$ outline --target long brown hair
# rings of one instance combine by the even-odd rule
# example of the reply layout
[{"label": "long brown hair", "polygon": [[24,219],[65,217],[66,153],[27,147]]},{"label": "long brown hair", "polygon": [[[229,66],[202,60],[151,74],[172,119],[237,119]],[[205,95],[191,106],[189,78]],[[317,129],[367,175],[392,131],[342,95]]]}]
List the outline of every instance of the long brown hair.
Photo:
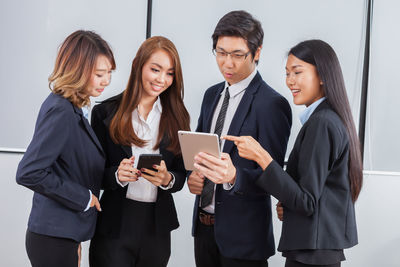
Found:
[{"label": "long brown hair", "polygon": [[49,82],[49,87],[55,94],[59,94],[66,98],[76,106],[81,107],[90,103],[89,96],[87,92],[87,88],[91,78],[98,56],[103,55],[109,60],[113,70],[116,68],[114,57],[111,49],[105,40],[104,40],[97,34],[91,31],[78,30],[68,36],[62,44],[59,49],[54,69],[48,80]]},{"label": "long brown hair", "polygon": [[363,179],[361,154],[360,149],[360,145],[355,126],[350,107],[347,95],[343,76],[339,61],[336,54],[331,46],[322,40],[307,40],[298,44],[289,51],[289,53],[306,62],[315,66],[319,76],[323,84],[322,88],[324,91],[327,101],[335,112],[339,115],[345,126],[349,137],[349,157],[348,168],[351,193],[353,202],[357,200],[362,187]]},{"label": "long brown hair", "polygon": [[134,131],[132,123],[132,113],[137,108],[142,96],[143,89],[142,80],[142,69],[153,53],[161,49],[168,53],[173,61],[174,77],[172,85],[159,95],[162,107],[162,113],[160,121],[158,139],[154,149],[158,149],[163,138],[167,136],[169,143],[168,149],[175,154],[180,154],[180,149],[177,130],[190,130],[190,117],[183,103],[184,89],[182,71],[178,53],[173,43],[165,37],[155,36],[144,41],[137,52],[132,64],[131,72],[127,86],[123,93],[121,102],[110,124],[110,135],[113,141],[118,144],[131,146],[132,145],[143,147],[147,142],[139,138]]}]

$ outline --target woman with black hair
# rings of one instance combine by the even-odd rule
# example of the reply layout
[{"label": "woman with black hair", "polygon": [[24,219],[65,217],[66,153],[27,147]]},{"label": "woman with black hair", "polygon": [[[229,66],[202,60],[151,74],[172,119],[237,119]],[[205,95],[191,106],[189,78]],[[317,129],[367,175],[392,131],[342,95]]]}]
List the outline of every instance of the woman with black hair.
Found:
[{"label": "woman with black hair", "polygon": [[293,95],[294,105],[306,105],[306,109],[299,118],[303,124],[288,161],[286,172],[272,158],[252,137],[244,136],[239,137],[227,136],[223,138],[234,142],[241,157],[257,162],[265,172],[255,182],[267,192],[277,198],[283,208],[282,224],[282,233],[278,249],[286,259],[285,267],[302,266],[339,266],[344,259],[343,249],[354,246],[358,243],[354,206],[362,187],[362,164],[358,139],[347,96],[340,64],[334,50],[326,43],[320,40],[310,40],[299,43],[289,51],[286,67],[286,83]]}]

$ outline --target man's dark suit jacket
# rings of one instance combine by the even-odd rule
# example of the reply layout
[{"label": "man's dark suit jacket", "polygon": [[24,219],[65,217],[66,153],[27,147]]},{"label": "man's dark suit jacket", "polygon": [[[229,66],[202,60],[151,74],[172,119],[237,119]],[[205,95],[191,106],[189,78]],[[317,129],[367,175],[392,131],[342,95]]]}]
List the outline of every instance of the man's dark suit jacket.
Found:
[{"label": "man's dark suit jacket", "polygon": [[323,101],[316,109],[301,129],[298,135],[293,149],[289,158],[286,172],[274,161],[269,165],[257,181],[258,186],[282,202],[284,206],[284,216],[282,228],[282,233],[278,250],[283,251],[305,249],[342,249],[357,245],[357,233],[354,206],[351,196],[348,173],[349,141],[346,129],[338,115],[332,110],[327,102]]},{"label": "man's dark suit jacket", "polygon": [[[112,140],[109,134],[109,126],[114,115],[122,99],[122,93],[105,101],[93,107],[91,124],[95,132],[98,137],[106,155],[106,162],[102,188],[104,192],[100,200],[102,211],[99,215],[96,229],[96,233],[113,238],[117,238],[120,234],[123,200],[126,198],[127,186],[121,187],[116,181],[115,173],[121,161],[125,158],[130,158],[132,155],[132,150],[130,146],[115,144]],[[175,183],[171,189],[165,190],[158,188],[157,197],[155,204],[155,218],[156,230],[160,233],[166,233],[179,227],[175,206],[171,193],[181,190],[184,184],[186,172],[184,168],[182,157],[175,155],[166,149],[168,142],[165,137],[160,145],[160,151],[166,164],[167,168],[175,177]]]},{"label": "man's dark suit jacket", "polygon": [[[244,159],[239,156],[236,146],[231,141],[226,141],[222,151],[229,153],[237,172],[236,182],[232,190],[224,190],[222,185],[216,185],[215,202],[215,222],[214,229],[216,242],[222,255],[229,258],[252,260],[265,260],[275,253],[274,239],[272,225],[270,196],[255,184],[256,179],[261,175],[262,170],[255,162]],[[291,124],[291,110],[287,100],[266,84],[258,72],[247,88],[235,113],[228,131],[228,135],[243,136],[253,136],[283,166]],[[209,132],[213,115],[225,83],[225,81],[209,88],[205,93],[198,122],[197,132]],[[192,234],[196,236],[196,227],[199,209],[199,196],[197,196],[194,207],[193,225]]]},{"label": "man's dark suit jacket", "polygon": [[28,225],[28,229],[32,232],[45,235],[73,239],[79,242],[87,240],[93,236],[95,228],[97,210],[93,207],[85,211],[90,199],[89,188],[94,195],[99,196],[105,161],[101,146],[88,121],[84,118],[82,111],[62,96],[51,93],[44,102],[41,107],[38,117],[33,138],[23,158],[19,164],[16,177],[18,183],[34,190],[33,203]]}]

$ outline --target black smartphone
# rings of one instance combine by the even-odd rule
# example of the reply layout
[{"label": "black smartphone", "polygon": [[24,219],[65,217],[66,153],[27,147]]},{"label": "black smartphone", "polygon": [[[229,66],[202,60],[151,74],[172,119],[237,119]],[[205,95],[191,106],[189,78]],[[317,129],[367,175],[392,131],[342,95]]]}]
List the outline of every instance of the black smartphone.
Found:
[{"label": "black smartphone", "polygon": [[162,155],[160,154],[140,154],[139,157],[137,168],[139,171],[142,168],[150,169],[151,170],[156,171],[153,167],[153,165],[160,165],[160,163],[162,159]]}]

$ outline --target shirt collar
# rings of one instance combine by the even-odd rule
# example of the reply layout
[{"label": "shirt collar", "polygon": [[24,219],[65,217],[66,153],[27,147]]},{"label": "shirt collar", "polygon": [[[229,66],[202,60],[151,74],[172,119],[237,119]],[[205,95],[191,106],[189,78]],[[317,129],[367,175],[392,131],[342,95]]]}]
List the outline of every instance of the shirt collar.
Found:
[{"label": "shirt collar", "polygon": [[299,117],[302,124],[304,125],[307,121],[314,111],[319,105],[320,103],[326,99],[326,97],[322,97],[310,105],[304,110],[300,113]]},{"label": "shirt collar", "polygon": [[153,109],[156,108],[158,109],[159,113],[162,113],[162,107],[160,99],[160,97],[157,97],[157,99],[153,105]]},{"label": "shirt collar", "polygon": [[[255,68],[253,72],[247,77],[239,82],[232,85],[229,85],[227,81],[225,81],[225,88],[229,87],[230,98],[234,97],[241,92],[247,88],[257,73],[257,69]],[[225,91],[224,89],[221,93],[221,95],[225,93]]]},{"label": "shirt collar", "polygon": [[89,116],[89,108],[90,110],[89,106],[83,106],[81,109],[84,117],[87,119],[89,119],[88,114]]}]

